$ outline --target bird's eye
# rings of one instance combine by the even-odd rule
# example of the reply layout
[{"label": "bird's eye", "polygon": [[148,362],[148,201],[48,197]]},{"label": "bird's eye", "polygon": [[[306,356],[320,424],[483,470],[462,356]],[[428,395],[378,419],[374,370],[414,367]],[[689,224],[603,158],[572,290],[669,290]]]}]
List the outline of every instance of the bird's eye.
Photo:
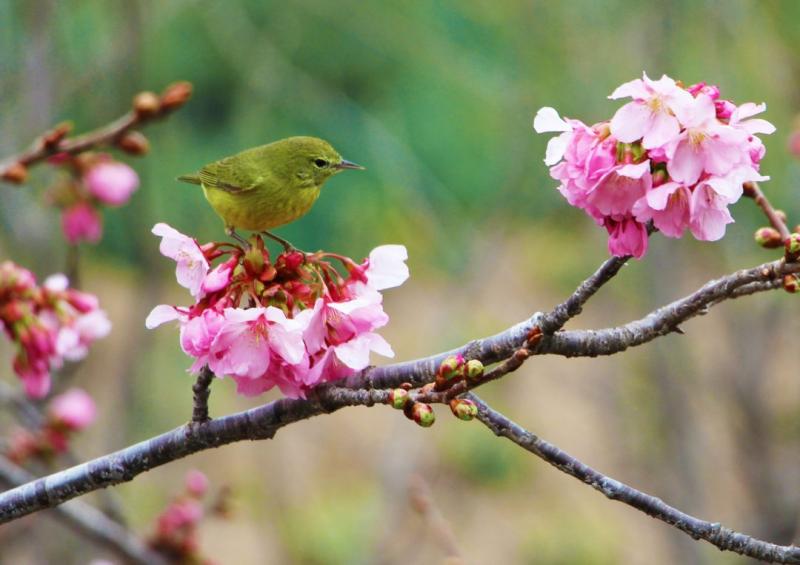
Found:
[{"label": "bird's eye", "polygon": [[327,160],[321,159],[315,159],[314,164],[319,168],[323,168],[327,166],[328,164]]}]

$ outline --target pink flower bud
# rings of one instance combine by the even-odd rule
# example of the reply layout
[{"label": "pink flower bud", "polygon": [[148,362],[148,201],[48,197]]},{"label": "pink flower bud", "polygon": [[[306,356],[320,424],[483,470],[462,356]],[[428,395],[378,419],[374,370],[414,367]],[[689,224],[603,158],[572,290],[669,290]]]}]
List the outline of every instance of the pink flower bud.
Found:
[{"label": "pink flower bud", "polygon": [[72,306],[81,313],[87,313],[99,309],[99,302],[96,296],[89,293],[84,292],[72,289],[68,289],[66,292],[66,299],[69,303]]},{"label": "pink flower bud", "polygon": [[721,120],[728,120],[731,116],[736,107],[733,103],[727,100],[716,100],[714,104],[716,111],[716,117]]},{"label": "pink flower bud", "polygon": [[454,399],[450,401],[449,405],[453,414],[458,418],[465,421],[469,421],[475,418],[478,413],[478,407],[473,401],[466,399]]},{"label": "pink flower bud", "polygon": [[84,241],[91,243],[95,243],[100,240],[102,233],[102,219],[96,210],[87,202],[81,201],[62,211],[62,229],[68,242],[74,244]]},{"label": "pink flower bud", "polygon": [[777,248],[784,245],[779,232],[775,229],[771,227],[762,227],[755,232],[754,237],[757,244],[765,248]]},{"label": "pink flower bud", "polygon": [[85,428],[93,422],[96,416],[96,407],[94,402],[90,396],[83,390],[78,388],[73,388],[54,398],[50,404],[49,411],[51,419],[54,423],[76,431]]},{"label": "pink flower bud", "polygon": [[203,292],[208,293],[216,292],[227,287],[231,280],[233,269],[238,263],[238,256],[233,258],[219,265],[207,273],[202,283],[201,288]]},{"label": "pink flower bud", "polygon": [[407,390],[400,388],[391,390],[389,397],[389,402],[393,408],[398,409],[403,409],[409,400],[409,394]]},{"label": "pink flower bud", "polygon": [[209,486],[209,481],[205,474],[198,470],[194,469],[188,472],[185,479],[186,489],[191,495],[197,498],[201,498],[207,491]]},{"label": "pink flower bud", "polygon": [[435,413],[430,405],[416,401],[411,408],[411,419],[421,427],[431,427],[435,421]]},{"label": "pink flower bud", "polygon": [[129,199],[132,193],[138,188],[139,182],[138,176],[134,170],[124,163],[113,161],[103,161],[91,167],[84,176],[84,181],[89,192],[99,200],[104,203],[111,206],[119,206],[125,204]]}]

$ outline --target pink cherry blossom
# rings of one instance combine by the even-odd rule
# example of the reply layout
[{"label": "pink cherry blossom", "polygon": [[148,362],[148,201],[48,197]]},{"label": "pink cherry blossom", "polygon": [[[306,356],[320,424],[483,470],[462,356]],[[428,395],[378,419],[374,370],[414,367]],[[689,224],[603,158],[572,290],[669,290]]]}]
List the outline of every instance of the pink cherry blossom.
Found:
[{"label": "pink cherry blossom", "polygon": [[608,249],[611,254],[620,257],[630,255],[637,259],[642,257],[646,253],[648,246],[648,239],[647,230],[645,226],[631,217],[627,217],[621,220],[615,220],[608,216],[605,221],[605,226],[609,234],[608,243]]},{"label": "pink cherry blossom", "polygon": [[[617,167],[616,158],[616,139],[609,137],[603,139],[594,128],[590,128],[576,121],[568,146],[564,150],[564,160],[551,168],[551,177],[561,182],[559,190],[569,203],[580,208],[588,208],[587,195],[604,176]],[[592,215],[591,210],[586,211]]]},{"label": "pink cherry blossom", "polygon": [[546,165],[550,166],[559,162],[562,158],[571,140],[572,136],[573,127],[559,116],[556,110],[550,107],[543,107],[537,113],[533,122],[533,128],[537,133],[562,132],[559,136],[552,138],[548,143],[544,160]]},{"label": "pink cherry blossom", "polygon": [[124,163],[108,160],[103,160],[89,169],[84,176],[84,182],[89,192],[104,204],[112,206],[120,206],[126,203],[132,194],[139,186],[139,178],[135,171]]},{"label": "pink cherry blossom", "polygon": [[178,283],[189,290],[193,297],[201,296],[203,282],[209,270],[209,264],[199,246],[195,240],[181,233],[164,223],[158,223],[152,228],[152,233],[161,237],[160,251],[163,255],[176,261],[176,275]]},{"label": "pink cherry blossom", "polygon": [[646,223],[651,220],[656,228],[667,237],[680,238],[689,224],[690,216],[690,205],[691,193],[688,187],[676,182],[667,182],[651,190],[633,205],[633,212],[637,221],[641,223]]},{"label": "pink cherry blossom", "polygon": [[72,388],[56,397],[51,402],[49,408],[50,417],[57,423],[73,430],[80,430],[91,424],[94,420],[96,416],[96,407],[92,398],[82,389],[76,388]]},{"label": "pink cherry blossom", "polygon": [[195,361],[189,370],[196,373],[205,365],[209,363],[208,355],[214,341],[225,323],[225,316],[214,310],[206,309],[200,315],[189,319],[181,325],[180,334],[180,342],[182,350],[188,355],[194,357]]},{"label": "pink cherry blossom", "polygon": [[643,79],[637,79],[624,84],[617,88],[608,98],[615,99],[632,97],[633,100],[619,109],[612,118],[610,126],[612,135],[624,143],[631,143],[641,139],[643,147],[647,149],[663,146],[676,138],[680,131],[680,125],[675,115],[678,108],[689,103],[692,98],[691,94],[677,85],[675,81],[665,75],[657,81],[653,81],[643,74]]},{"label": "pink cherry blossom", "polygon": [[91,243],[95,243],[99,241],[102,235],[102,219],[98,212],[89,202],[84,201],[80,201],[62,211],[62,229],[67,240],[71,244],[76,244],[83,241]]},{"label": "pink cherry blossom", "polygon": [[266,308],[260,307],[245,309],[228,308],[224,312],[225,319],[211,345],[208,357],[209,368],[217,375],[238,377],[253,380],[264,380],[269,389],[273,384],[265,377],[272,361],[294,364],[300,363],[306,352],[303,340],[303,326],[295,320],[288,319],[281,310],[271,306]]},{"label": "pink cherry blossom", "polygon": [[716,117],[716,112],[713,101],[707,95],[701,94],[689,104],[676,109],[682,125],[686,128],[668,148],[670,159],[667,165],[668,171],[673,180],[690,186],[699,180],[703,172],[713,175],[726,175],[734,168],[749,161],[747,147],[749,137],[746,131],[719,122]]},{"label": "pink cherry blossom", "polygon": [[707,241],[716,241],[724,236],[727,224],[735,222],[728,209],[729,205],[736,202],[742,195],[744,182],[768,180],[769,177],[760,176],[752,167],[744,166],[733,170],[726,177],[709,177],[698,183],[693,192],[690,204],[690,230],[697,239]]},{"label": "pink cherry blossom", "polygon": [[110,333],[111,324],[103,310],[96,310],[79,316],[70,324],[62,326],[58,333],[56,348],[58,355],[70,361],[76,361],[84,358],[88,353],[88,347],[93,341],[105,337]]},{"label": "pink cherry blossom", "polygon": [[625,215],[632,209],[633,204],[643,196],[652,186],[652,179],[649,160],[638,164],[625,165],[609,170],[587,193],[587,204],[595,209],[601,216]]}]

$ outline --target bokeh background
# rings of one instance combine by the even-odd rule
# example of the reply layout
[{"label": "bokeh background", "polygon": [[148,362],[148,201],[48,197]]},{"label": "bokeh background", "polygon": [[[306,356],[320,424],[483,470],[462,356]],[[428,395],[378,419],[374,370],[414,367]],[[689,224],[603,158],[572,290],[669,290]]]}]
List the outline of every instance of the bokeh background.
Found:
[{"label": "bokeh background", "polygon": [[[800,2],[786,1],[539,2],[472,0],[385,2],[359,0],[235,1],[0,1],[0,156],[15,153],[50,125],[69,118],[80,132],[106,123],[127,110],[134,93],[189,79],[196,88],[190,104],[166,121],[145,128],[153,153],[139,160],[120,156],[138,170],[143,184],[127,207],[105,211],[105,235],[100,245],[81,248],[81,284],[99,295],[115,326],[112,336],[98,343],[70,380],[92,391],[100,405],[100,419],[75,446],[80,458],[97,456],[182,424],[190,415],[192,383],[173,328],[145,331],[143,318],[156,303],[185,303],[189,297],[174,283],[173,263],[159,255],[150,227],[162,220],[204,242],[222,237],[221,224],[196,189],[172,179],[227,154],[289,135],[306,134],[328,138],[346,157],[369,167],[331,180],[311,214],[278,232],[303,249],[330,248],[360,258],[381,243],[403,243],[409,248],[412,279],[385,297],[391,322],[384,332],[401,360],[440,351],[509,326],[561,300],[606,257],[605,234],[559,196],[542,161],[547,138],[533,133],[530,122],[538,107],[549,105],[589,123],[609,118],[619,104],[605,99],[614,87],[641,74],[715,83],[733,101],[765,101],[778,133],[766,138],[765,190],[795,223],[800,220],[800,168],[786,147],[800,103]],[[283,429],[272,442],[234,444],[157,469],[115,489],[132,528],[146,535],[190,468],[203,469],[216,489],[229,484],[233,494],[232,518],[211,520],[203,526],[202,548],[219,563],[439,563],[443,547],[408,502],[409,484],[422,477],[469,563],[745,563],[606,498],[475,424],[460,423],[440,409],[436,427],[423,431],[391,409],[348,409]],[[693,514],[780,543],[800,542],[800,381],[797,377],[798,299],[776,292],[725,304],[684,326],[685,332],[605,359],[538,358],[483,393],[498,409],[589,464]],[[753,245],[752,234],[764,221],[750,201],[740,202],[725,240],[714,244],[654,237],[646,259],[632,262],[571,327],[602,327],[628,322],[722,274],[777,257]],[[18,261],[42,276],[64,268],[66,252],[56,211],[44,205],[42,195],[54,175],[41,165],[24,188],[0,184],[0,258]],[[42,516],[0,528],[0,563],[82,563],[107,554]],[[213,383],[212,414],[229,413],[270,400],[238,398],[228,380]],[[1,377],[15,386],[8,349],[1,349]]]}]

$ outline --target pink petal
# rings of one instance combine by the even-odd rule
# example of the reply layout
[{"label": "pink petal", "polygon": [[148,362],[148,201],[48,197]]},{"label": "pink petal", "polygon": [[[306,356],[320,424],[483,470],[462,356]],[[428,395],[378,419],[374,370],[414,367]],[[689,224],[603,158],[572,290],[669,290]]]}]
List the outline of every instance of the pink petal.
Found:
[{"label": "pink petal", "polygon": [[533,122],[533,128],[537,133],[558,132],[565,132],[572,131],[572,127],[560,117],[557,111],[551,107],[542,107],[537,113]]},{"label": "pink petal", "polygon": [[639,140],[648,131],[651,117],[651,111],[645,104],[638,102],[631,102],[618,109],[611,121],[610,127],[612,135],[622,142],[629,143]]},{"label": "pink petal", "polygon": [[167,305],[157,305],[146,318],[145,325],[147,329],[153,329],[167,322],[179,319],[182,315],[175,307]]},{"label": "pink petal", "polygon": [[650,93],[642,79],[636,79],[625,83],[616,88],[608,98],[611,99],[616,99],[628,97],[641,100],[650,97]]},{"label": "pink petal", "polygon": [[679,136],[680,128],[677,119],[673,116],[665,112],[659,112],[654,114],[650,129],[644,135],[642,146],[647,149],[663,146]]},{"label": "pink petal", "polygon": [[402,245],[384,245],[374,248],[369,256],[369,265],[366,271],[367,280],[369,285],[377,290],[382,290],[399,286],[409,278],[409,270],[405,262],[408,258],[408,253],[406,247]]},{"label": "pink petal", "polygon": [[699,178],[703,169],[704,161],[703,156],[698,152],[693,149],[688,139],[683,138],[677,145],[671,160],[667,164],[668,171],[671,178],[676,181],[688,185],[693,185]]}]

